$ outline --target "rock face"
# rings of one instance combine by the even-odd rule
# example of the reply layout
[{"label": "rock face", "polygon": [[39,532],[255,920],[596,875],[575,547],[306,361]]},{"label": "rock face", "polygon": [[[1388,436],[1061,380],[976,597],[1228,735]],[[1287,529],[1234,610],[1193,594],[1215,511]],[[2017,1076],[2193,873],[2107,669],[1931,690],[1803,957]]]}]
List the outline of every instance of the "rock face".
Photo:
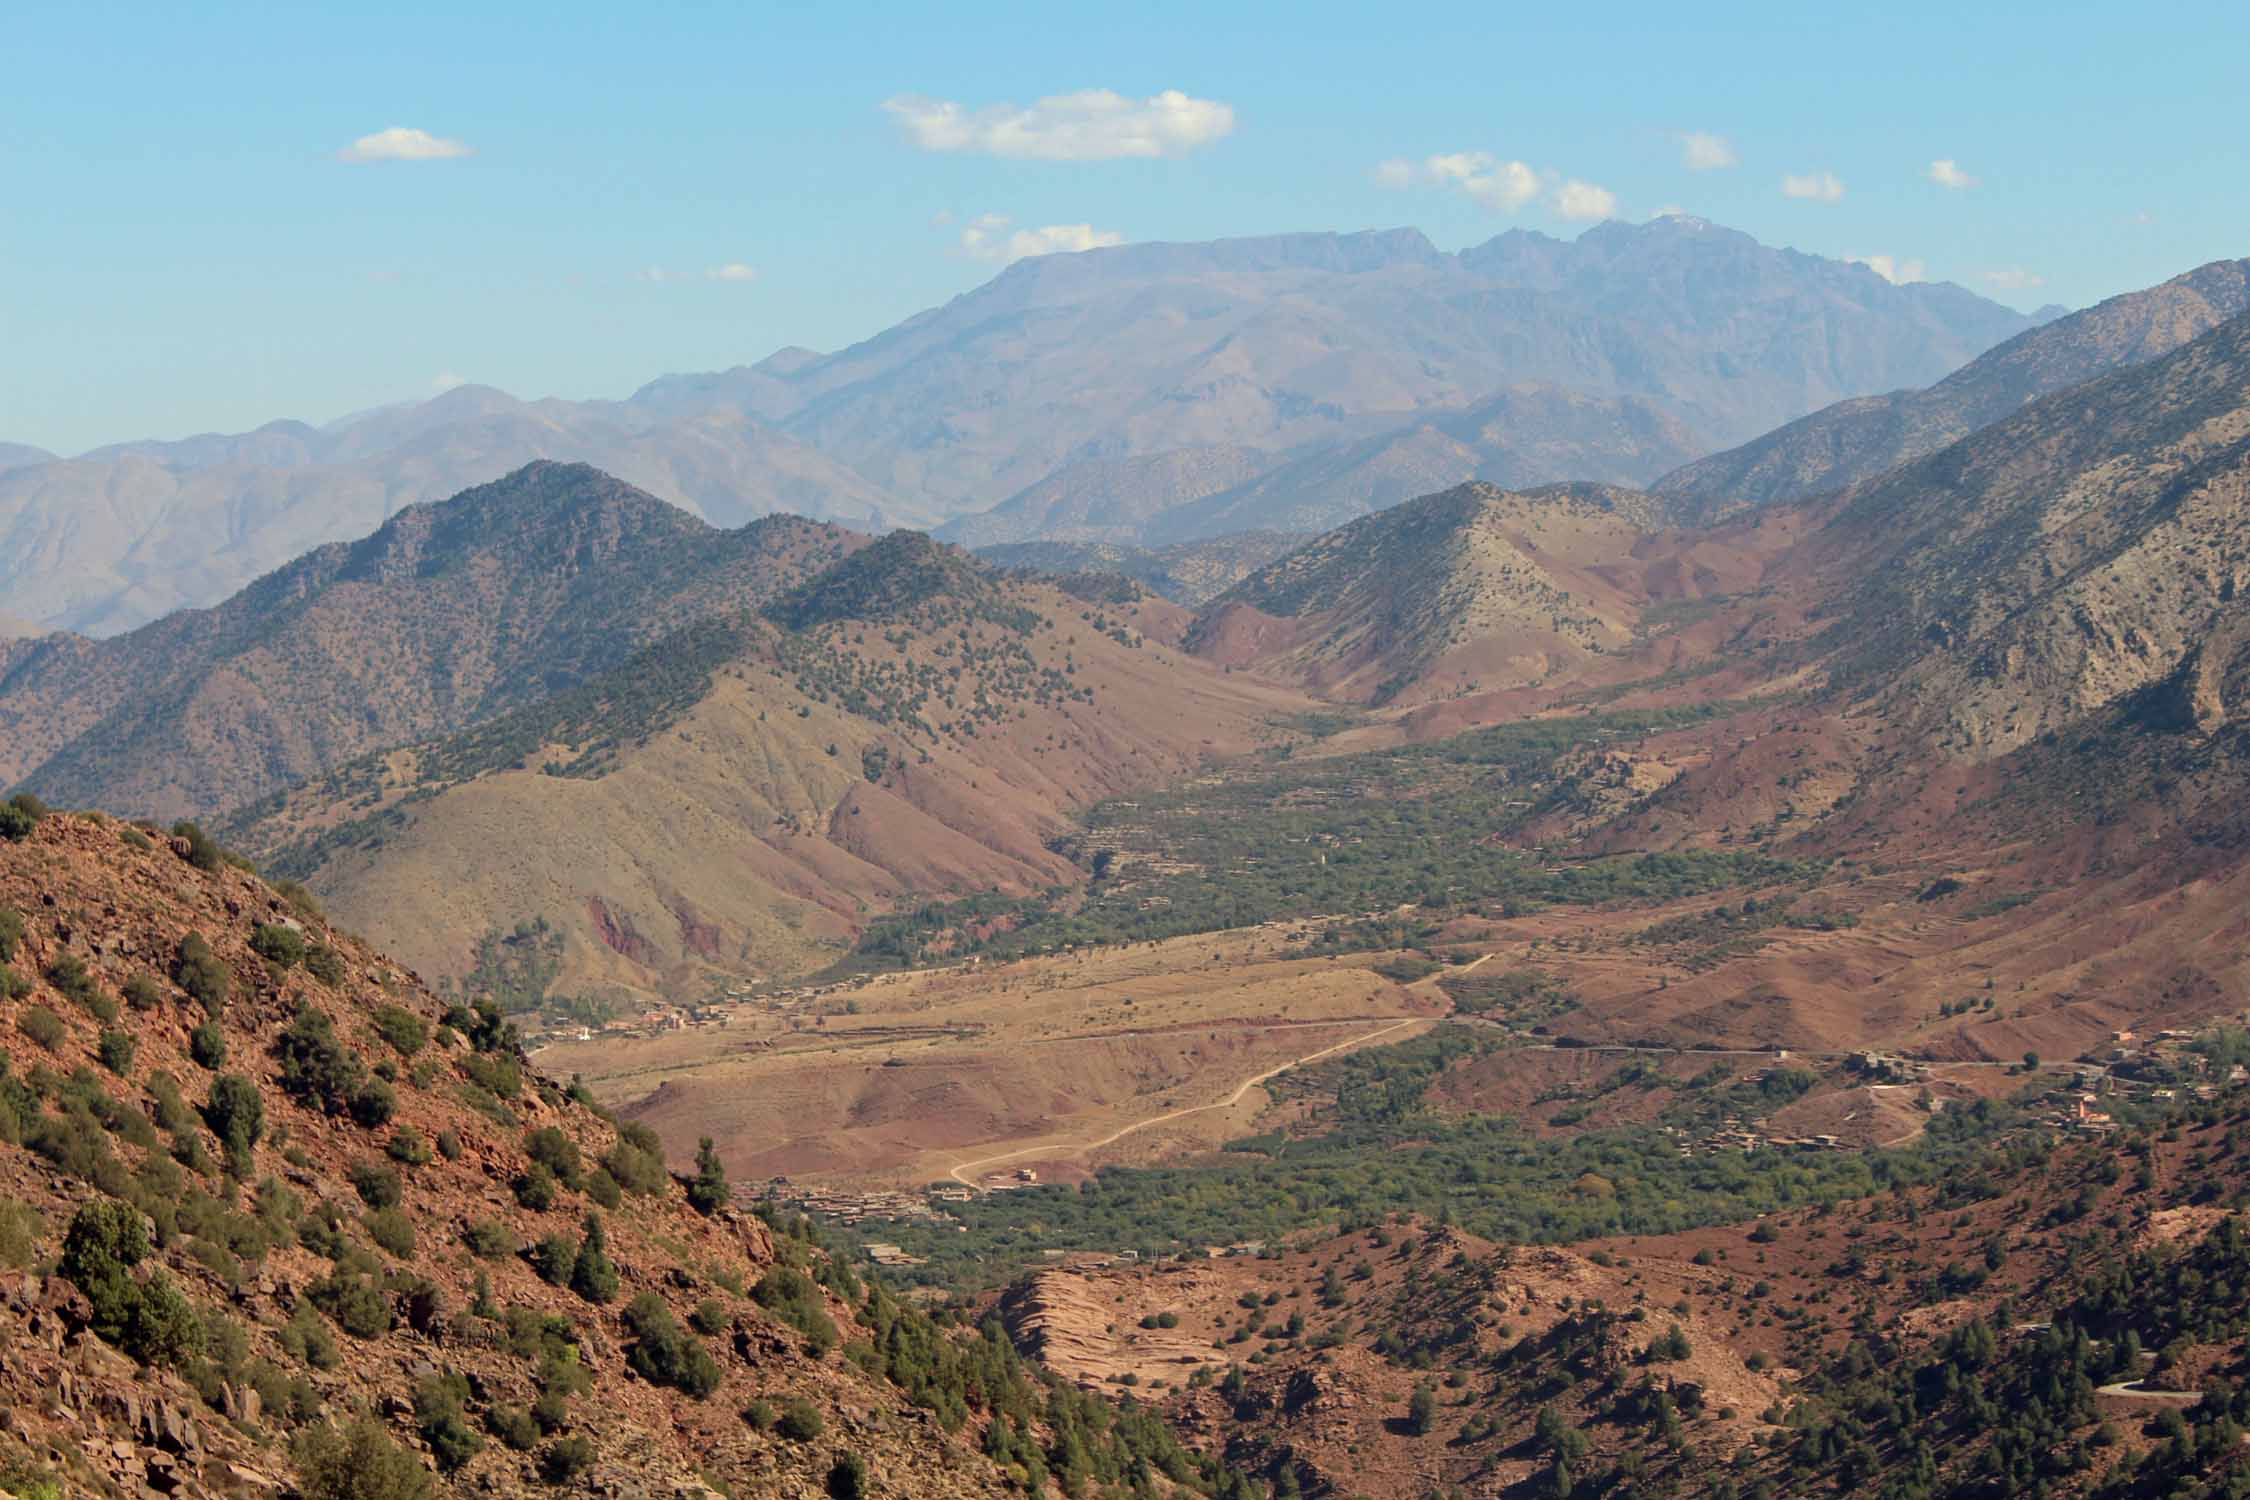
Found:
[{"label": "rock face", "polygon": [[[1841,684],[1906,696],[1926,713],[1956,749],[1981,759],[2007,753],[2054,729],[2174,676],[2199,648],[2239,621],[2250,578],[2250,313],[2227,322],[2162,358],[2039,401],[1975,436],[1848,492],[1836,502],[1822,538],[1844,583],[1840,618],[1826,637],[1840,647],[1835,672]],[[2213,663],[2202,678],[2182,683],[2181,713],[2199,722],[2224,712]]]},{"label": "rock face", "polygon": [[2214,262],[2150,289],[2122,295],[2010,339],[1929,388],[1848,400],[1788,424],[1737,448],[1699,459],[1661,477],[1651,487],[1678,521],[1711,521],[1741,509],[1807,498],[1871,478],[2007,417],[2028,402],[2116,370],[2157,359],[2250,308],[2250,259]]}]

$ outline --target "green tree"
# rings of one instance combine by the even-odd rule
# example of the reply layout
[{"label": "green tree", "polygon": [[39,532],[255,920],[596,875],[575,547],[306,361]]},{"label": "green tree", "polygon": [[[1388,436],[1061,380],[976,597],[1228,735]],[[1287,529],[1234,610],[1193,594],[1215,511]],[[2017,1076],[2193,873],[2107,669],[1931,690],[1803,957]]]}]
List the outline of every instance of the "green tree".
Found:
[{"label": "green tree", "polygon": [[714,1215],[731,1200],[731,1193],[723,1164],[720,1160],[711,1137],[706,1136],[701,1139],[696,1160],[696,1174],[687,1187],[688,1202],[696,1211],[706,1216]]},{"label": "green tree", "polygon": [[601,1215],[589,1213],[585,1222],[585,1235],[577,1251],[570,1277],[570,1288],[588,1302],[605,1305],[616,1297],[620,1283],[619,1272],[607,1254],[605,1230]]},{"label": "green tree", "polygon": [[247,1179],[253,1168],[253,1149],[263,1133],[264,1115],[262,1096],[256,1084],[244,1075],[222,1074],[215,1079],[203,1113],[204,1120],[218,1138],[225,1153],[229,1173],[238,1179]]}]

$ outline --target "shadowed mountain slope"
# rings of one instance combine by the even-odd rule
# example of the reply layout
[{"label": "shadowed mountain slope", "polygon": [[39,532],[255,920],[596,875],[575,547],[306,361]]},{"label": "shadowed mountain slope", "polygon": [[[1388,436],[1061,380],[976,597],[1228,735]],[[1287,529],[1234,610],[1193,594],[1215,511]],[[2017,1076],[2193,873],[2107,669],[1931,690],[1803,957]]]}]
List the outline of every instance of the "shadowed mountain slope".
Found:
[{"label": "shadowed mountain slope", "polygon": [[773,517],[727,533],[588,466],[540,463],[441,503],[407,508],[366,539],[319,548],[211,610],[185,612],[104,642],[69,635],[13,644],[0,659],[0,782],[25,784],[54,799],[172,817],[221,811],[375,749],[451,731],[570,687],[679,626],[716,610],[752,608],[864,540],[849,532],[792,517]]},{"label": "shadowed mountain slope", "polygon": [[1926,389],[1848,400],[1789,424],[1737,448],[1697,460],[1660,478],[1650,487],[1682,521],[1709,520],[1743,508],[1801,499],[1871,478],[2009,415],[2029,400],[2073,386],[2109,371],[2150,361],[2250,308],[2250,260],[2217,261],[2147,290],[2125,294],[2018,335]]}]

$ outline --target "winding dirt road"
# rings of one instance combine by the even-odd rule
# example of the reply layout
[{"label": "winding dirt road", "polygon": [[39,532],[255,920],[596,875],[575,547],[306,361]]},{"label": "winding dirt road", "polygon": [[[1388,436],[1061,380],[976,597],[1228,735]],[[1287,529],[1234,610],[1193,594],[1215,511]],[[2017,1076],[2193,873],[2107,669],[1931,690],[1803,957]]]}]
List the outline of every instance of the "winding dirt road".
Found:
[{"label": "winding dirt road", "polygon": [[1425,1022],[1433,1018],[1411,1017],[1290,1060],[1243,1081],[1228,1097],[1212,1103],[1177,1109],[1130,1124],[1100,1138],[1075,1145],[1040,1145],[960,1163],[950,1168],[949,1175],[964,1186],[978,1188],[968,1173],[1026,1157],[1065,1159],[1103,1148],[1142,1130],[1199,1113],[1234,1107],[1253,1089],[1284,1072]]}]

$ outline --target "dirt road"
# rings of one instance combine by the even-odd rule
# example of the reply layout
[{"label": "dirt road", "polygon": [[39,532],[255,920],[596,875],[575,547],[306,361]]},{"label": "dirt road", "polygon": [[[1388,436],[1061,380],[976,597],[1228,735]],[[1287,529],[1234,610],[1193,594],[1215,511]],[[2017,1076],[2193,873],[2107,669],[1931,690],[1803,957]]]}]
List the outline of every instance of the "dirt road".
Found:
[{"label": "dirt road", "polygon": [[1287,1061],[1243,1081],[1230,1095],[1220,1101],[1174,1110],[1130,1124],[1098,1139],[1076,1145],[1034,1146],[958,1164],[949,1169],[950,1176],[967,1187],[977,1186],[968,1173],[1026,1157],[1069,1158],[1106,1147],[1130,1135],[1177,1119],[1237,1105],[1252,1089],[1289,1070],[1373,1041],[1426,1021],[1431,1018],[1411,1017]]}]

